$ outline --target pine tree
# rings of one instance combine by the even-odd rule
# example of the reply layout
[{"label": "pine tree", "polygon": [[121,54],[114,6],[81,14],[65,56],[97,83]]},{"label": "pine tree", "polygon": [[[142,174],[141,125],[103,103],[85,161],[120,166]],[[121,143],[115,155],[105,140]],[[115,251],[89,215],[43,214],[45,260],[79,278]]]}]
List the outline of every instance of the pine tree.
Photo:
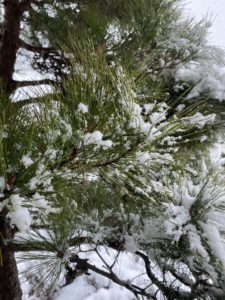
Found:
[{"label": "pine tree", "polygon": [[[1,26],[0,71],[1,86],[0,105],[0,299],[9,300],[22,298],[15,256],[17,252],[20,260],[33,260],[38,262],[24,274],[26,278],[35,281],[43,294],[49,295],[63,273],[67,285],[78,276],[92,271],[108,278],[131,291],[137,298],[156,299],[161,295],[165,299],[224,299],[224,223],[223,219],[224,207],[225,180],[220,162],[210,161],[209,149],[218,131],[219,116],[213,115],[209,105],[218,98],[208,86],[198,85],[180,75],[204,69],[210,72],[209,66],[223,61],[221,51],[208,45],[206,36],[208,27],[207,20],[199,23],[181,18],[182,8],[177,0],[154,0],[68,1],[8,0],[1,4],[4,12]],[[149,282],[147,287],[123,280],[114,271],[114,264],[108,265],[100,251],[103,246],[116,252],[116,259],[121,252],[130,251],[143,261]],[[26,51],[34,54],[31,58],[33,67],[44,75],[44,79],[18,81],[13,76],[16,66],[16,59],[26,55]],[[82,255],[83,248],[100,256],[105,269],[95,265]],[[25,88],[22,99],[17,97],[18,88]],[[43,88],[42,84],[50,85],[51,90]],[[197,69],[192,70],[193,63]]]}]

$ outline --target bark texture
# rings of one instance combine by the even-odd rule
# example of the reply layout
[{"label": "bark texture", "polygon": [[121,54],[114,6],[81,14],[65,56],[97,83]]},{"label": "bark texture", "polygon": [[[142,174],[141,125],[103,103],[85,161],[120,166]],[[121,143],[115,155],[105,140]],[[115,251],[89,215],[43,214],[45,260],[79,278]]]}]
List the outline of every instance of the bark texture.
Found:
[{"label": "bark texture", "polygon": [[1,241],[0,245],[1,249],[0,248],[1,253],[0,268],[0,300],[22,300],[22,293],[18,276],[18,272],[14,254],[11,250],[10,252],[7,246],[7,241],[13,239],[13,231],[8,221],[1,214],[0,219],[0,233],[1,237],[0,241]]},{"label": "bark texture", "polygon": [[[13,80],[13,75],[17,52],[19,45],[20,25],[23,14],[26,8],[27,1],[11,0],[6,0],[3,2],[4,8],[4,18],[1,32],[0,55],[0,81],[8,97],[15,89],[15,84]],[[13,239],[13,231],[6,217],[8,211],[1,211],[0,216],[0,300],[22,300],[22,293],[18,276],[18,272],[14,252],[9,250],[7,243]],[[0,201],[4,201],[3,197]]]},{"label": "bark texture", "polygon": [[7,94],[9,94],[13,92],[15,88],[14,83],[12,79],[13,75],[16,58],[17,51],[19,47],[19,43],[20,25],[22,17],[24,11],[24,7],[19,0],[4,0],[4,19],[2,29],[1,43],[0,52],[0,79],[5,89]]}]

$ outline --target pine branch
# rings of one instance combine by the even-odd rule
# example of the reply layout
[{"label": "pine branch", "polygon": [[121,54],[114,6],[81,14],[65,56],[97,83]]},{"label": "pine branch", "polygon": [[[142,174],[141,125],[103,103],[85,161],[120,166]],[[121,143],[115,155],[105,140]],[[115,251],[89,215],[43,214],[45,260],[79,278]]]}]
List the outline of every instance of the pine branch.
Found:
[{"label": "pine branch", "polygon": [[[10,241],[7,243],[7,247],[8,251],[15,252],[23,252],[42,251],[48,251],[49,246],[51,246],[51,251],[53,251],[56,253],[60,252],[54,244],[50,244],[46,245],[46,242],[37,241],[33,240],[30,241],[28,240],[25,241],[19,242],[14,242]],[[90,243],[92,242],[90,237],[86,237],[78,236],[68,241],[68,243],[70,247],[74,247],[79,246],[84,243]]]},{"label": "pine branch", "polygon": [[[30,241],[28,240],[24,241],[20,241],[22,242],[16,241],[8,241],[7,246],[8,251],[17,252],[18,252],[41,251],[46,250],[46,243],[44,242],[33,240]],[[88,244],[92,244],[93,242],[91,237],[88,237],[78,236],[71,239],[68,242],[69,247],[75,247],[85,243]],[[102,241],[102,245],[106,245],[110,248],[119,251],[123,251],[124,249],[124,243],[121,241],[110,241],[108,240],[103,242]],[[55,252],[59,251],[58,250],[56,246],[55,248]],[[97,244],[101,246],[101,243]],[[54,246],[54,244],[52,248],[53,250]],[[36,228],[36,229],[40,229],[41,228]],[[35,229],[35,226],[33,228]]]},{"label": "pine branch", "polygon": [[44,84],[48,85],[52,85],[56,83],[56,81],[51,79],[44,79],[40,80],[34,80],[28,81],[30,80],[26,81],[27,80],[23,81],[16,81],[14,80],[13,82],[16,86],[16,88],[31,86],[35,86]]},{"label": "pine branch", "polygon": [[55,48],[51,47],[45,47],[34,45],[29,44],[24,41],[20,39],[19,42],[19,47],[20,47],[29,51],[39,53],[48,53],[52,52],[54,53],[58,53],[58,52]]},{"label": "pine branch", "polygon": [[[126,158],[127,155],[131,152],[132,152],[133,148],[128,149],[128,150],[117,157],[111,160],[106,161],[101,163],[97,163],[93,165],[90,167],[91,169],[98,168],[102,168],[111,166],[119,162],[120,162],[121,159]],[[79,152],[79,149],[75,147],[72,150],[71,154],[66,158],[60,162],[52,166],[51,169],[52,172],[56,169],[64,167],[73,162],[76,158]]]},{"label": "pine branch", "polygon": [[132,151],[131,150],[130,148],[128,151],[113,159],[105,162],[99,163],[96,164],[91,167],[94,168],[98,168],[107,167],[113,165],[117,163],[123,158],[125,158],[128,153]]},{"label": "pine branch", "polygon": [[70,155],[66,158],[60,162],[56,164],[52,167],[51,168],[52,173],[55,169],[56,169],[66,166],[68,164],[73,162],[77,156],[79,152],[79,149],[76,147],[74,147]]}]

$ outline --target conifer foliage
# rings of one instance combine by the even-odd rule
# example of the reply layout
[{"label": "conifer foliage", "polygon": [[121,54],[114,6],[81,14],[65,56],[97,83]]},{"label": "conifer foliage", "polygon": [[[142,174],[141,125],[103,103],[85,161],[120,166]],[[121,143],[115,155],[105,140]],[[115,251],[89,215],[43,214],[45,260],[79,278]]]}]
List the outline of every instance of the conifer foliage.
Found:
[{"label": "conifer foliage", "polygon": [[[220,50],[208,45],[206,35],[209,24],[207,20],[197,23],[192,20],[185,20],[180,2],[176,0],[45,1],[39,0],[5,0],[2,4],[0,61],[0,300],[22,300],[20,281],[27,280],[34,288],[29,291],[45,299],[54,294],[55,290],[74,281],[78,276],[88,276],[92,272],[109,279],[132,293],[138,299],[223,299],[225,294],[224,286],[225,274],[224,241],[225,179],[223,169],[223,160],[213,147],[221,135],[221,114],[211,109],[211,102],[221,110],[224,92],[217,90],[219,79],[214,76],[223,60],[223,55]],[[143,265],[145,277],[142,283],[134,278],[122,278],[114,268],[121,253],[132,253]],[[31,80],[18,75],[17,69],[26,56],[33,68],[39,72],[38,80]],[[29,267],[22,274],[18,275],[17,264],[21,260]],[[98,264],[88,258],[94,253],[102,263]],[[105,259],[109,253],[111,257],[110,263]]]}]

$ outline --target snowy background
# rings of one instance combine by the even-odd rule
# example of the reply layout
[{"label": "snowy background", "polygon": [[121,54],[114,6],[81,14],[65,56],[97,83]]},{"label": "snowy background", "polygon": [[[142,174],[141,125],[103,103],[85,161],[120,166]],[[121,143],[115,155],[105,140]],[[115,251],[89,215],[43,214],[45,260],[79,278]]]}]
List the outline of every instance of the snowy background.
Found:
[{"label": "snowy background", "polygon": [[225,0],[188,0],[190,1],[185,1],[186,5],[187,13],[191,15],[191,16],[195,16],[197,20],[199,20],[203,17],[207,15],[209,16],[212,21],[211,35],[209,37],[210,42],[214,45],[216,45],[221,47],[225,49],[225,37],[224,33],[225,27]]}]

